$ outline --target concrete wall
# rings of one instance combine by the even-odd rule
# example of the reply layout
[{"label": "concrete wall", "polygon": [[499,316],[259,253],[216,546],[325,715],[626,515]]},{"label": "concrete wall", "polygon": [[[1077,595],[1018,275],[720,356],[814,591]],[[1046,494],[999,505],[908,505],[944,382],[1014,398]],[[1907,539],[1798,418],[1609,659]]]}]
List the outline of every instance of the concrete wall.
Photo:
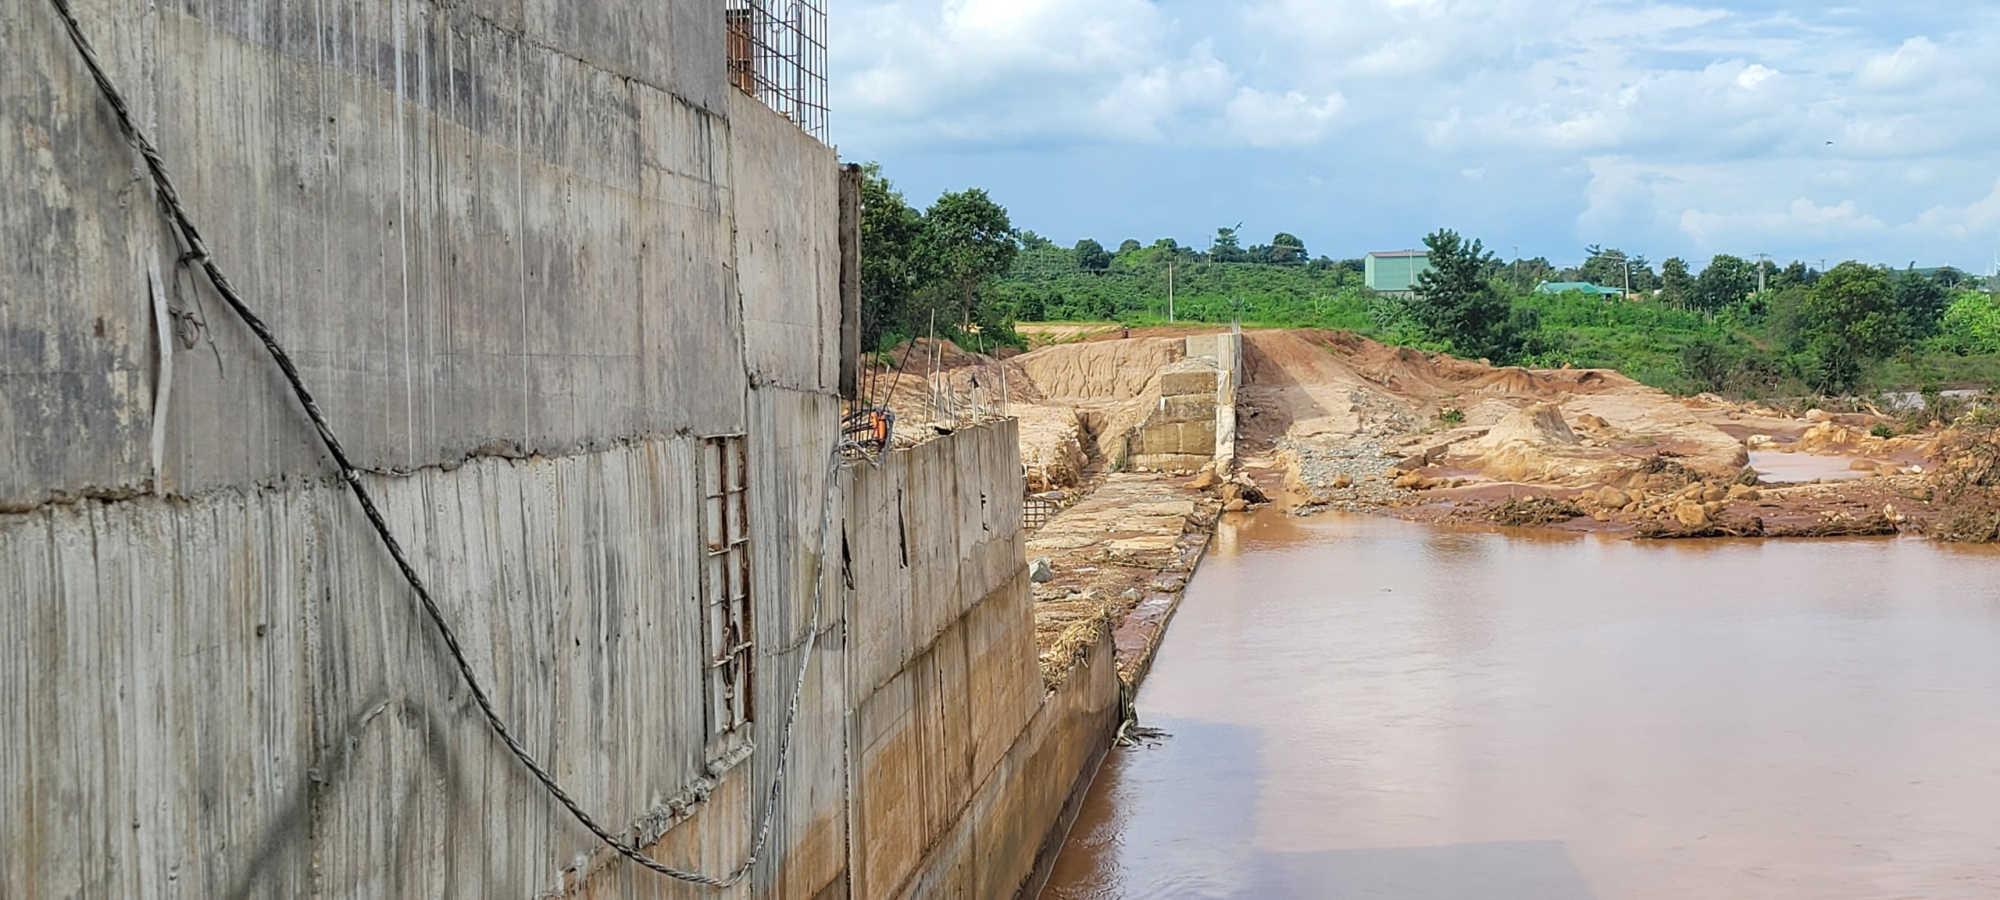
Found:
[{"label": "concrete wall", "polygon": [[[808,640],[819,646],[772,842],[741,896],[815,897],[846,883],[845,624],[836,594],[817,634],[806,633],[829,456],[837,430],[837,168],[833,152],[725,85],[720,3],[161,3],[79,0],[75,9],[139,121],[152,132],[219,261],[288,347],[464,641],[504,715],[586,807],[619,832],[661,837],[661,858],[716,873],[740,862],[763,806],[795,666]],[[505,753],[478,718],[440,643],[347,497],[267,357],[203,281],[185,271],[131,151],[45,1],[0,5],[0,396],[0,694],[23,698],[0,712],[0,897],[712,895],[611,860]],[[704,753],[694,451],[703,435],[749,434],[758,751],[720,769]],[[157,334],[150,272],[161,274],[161,304],[202,324],[191,347]]]},{"label": "concrete wall", "polygon": [[1161,370],[1155,407],[1131,435],[1127,448],[1131,464],[1140,469],[1173,472],[1193,472],[1213,462],[1225,470],[1234,461],[1236,421],[1235,400],[1242,373],[1241,334],[1234,332],[1186,337],[1186,356]]},{"label": "concrete wall", "polygon": [[[724,82],[721,3],[506,0],[230,4],[79,0],[76,11],[167,162],[222,265],[291,351],[510,724],[587,809],[670,864],[723,874],[746,854],[777,765],[784,708],[802,654],[815,647],[771,839],[747,883],[727,893],[678,884],[612,856],[566,815],[488,733],[438,638],[345,492],[264,352],[201,279],[184,271],[140,169],[44,1],[0,7],[0,390],[0,682],[0,814],[0,897],[892,897],[979,860],[979,897],[1011,894],[1061,808],[1045,797],[1086,770],[1116,722],[1097,678],[1046,698],[1037,674],[1019,525],[1020,471],[1012,423],[974,429],[838,474],[833,555],[821,556],[820,520],[840,410],[839,181],[834,153]],[[748,435],[755,712],[750,755],[719,764],[706,753],[696,454],[705,436]],[[155,329],[156,313],[200,322],[190,346]],[[807,629],[817,579],[828,587],[818,630]]]},{"label": "concrete wall", "polygon": [[[492,450],[560,455],[601,450],[627,435],[742,430],[744,391],[718,390],[712,373],[750,370],[759,384],[825,391],[837,374],[837,245],[805,234],[834,233],[837,197],[833,152],[724,84],[720,11],[708,2],[577,4],[491,0],[479,3],[188,4],[82,0],[76,10],[141,122],[152,130],[186,200],[226,269],[291,350],[359,463],[383,471],[406,470]],[[68,496],[120,496],[153,488],[184,494],[326,472],[303,421],[218,300],[176,275],[177,255],[127,147],[45,1],[0,8],[0,173],[0,395],[0,509]],[[163,423],[152,416],[157,355],[147,269],[163,273],[171,305],[208,323],[196,347],[174,347],[176,381]],[[165,457],[156,473],[148,446],[155,426],[164,429]]]},{"label": "concrete wall", "polygon": [[849,550],[850,763],[853,769],[850,858],[852,896],[865,898],[1012,897],[1031,882],[1042,850],[1072,791],[1086,784],[1118,723],[1118,689],[1108,636],[1100,644],[1104,659],[1084,664],[1056,693],[1044,695],[1037,659],[1022,530],[1017,424],[1007,420],[971,428],[890,457],[880,469],[853,468],[846,539]]},{"label": "concrete wall", "polygon": [[1216,389],[1214,417],[1215,441],[1214,457],[1219,470],[1226,471],[1233,465],[1236,453],[1236,398],[1243,381],[1242,335],[1238,327],[1227,333],[1188,337],[1187,352],[1190,357],[1201,357],[1215,360],[1220,379]]},{"label": "concrete wall", "polygon": [[[344,492],[317,486],[282,492],[215,492],[196,499],[53,505],[0,525],[0,566],[7,568],[5,689],[27,702],[7,706],[0,804],[8,822],[7,896],[535,896],[600,868],[593,842],[531,782],[486,730],[431,630]],[[704,755],[697,541],[675,524],[694,516],[692,442],[675,438],[563,459],[486,460],[374,481],[391,524],[405,539],[505,715],[584,806],[620,830],[664,813],[668,800],[711,790],[700,840],[669,841],[669,856],[717,870],[742,856],[761,756],[711,782]],[[753,467],[786,469],[799,483],[753,522],[762,585],[760,632],[772,647],[799,643],[804,626],[783,611],[812,562],[791,523],[816,522],[822,474],[803,448],[761,445]],[[824,647],[804,705],[804,733],[838,733],[843,698],[837,606],[818,637]],[[802,740],[793,764],[799,784],[842,781],[840,746]],[[777,847],[804,852],[817,817],[838,825],[838,794],[782,820]],[[760,697],[788,693],[790,658],[759,657]],[[821,848],[816,876],[830,882],[845,866],[839,851]],[[775,717],[758,720],[760,746],[776,747]]]}]

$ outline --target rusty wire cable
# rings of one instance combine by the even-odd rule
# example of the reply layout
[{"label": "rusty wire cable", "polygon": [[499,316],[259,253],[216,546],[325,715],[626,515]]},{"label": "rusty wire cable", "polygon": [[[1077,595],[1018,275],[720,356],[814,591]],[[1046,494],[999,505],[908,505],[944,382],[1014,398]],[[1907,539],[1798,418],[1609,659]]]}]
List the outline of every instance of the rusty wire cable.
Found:
[{"label": "rusty wire cable", "polygon": [[[619,839],[591,816],[516,737],[499,714],[466,655],[456,633],[389,528],[370,491],[300,375],[290,355],[242,297],[217,264],[181,200],[156,146],[135,122],[122,95],[109,78],[66,0],[50,0],[102,96],[112,108],[122,134],[143,157],[162,207],[188,252],[184,258],[197,261],[218,293],[261,342],[281,372],[383,546],[418,599],[424,613],[437,630],[488,726],[516,759],[569,814],[608,848],[648,869],[674,879],[720,889],[733,886],[747,877],[768,841],[785,780],[788,759],[803,688],[815,652],[822,611],[824,573],[814,572],[810,627],[802,640],[803,654],[782,728],[778,758],[762,821],[742,865],[721,877],[676,868],[653,859],[632,843]],[[847,444],[839,443],[830,451],[821,531],[820,564],[825,562],[832,526],[838,467]]]}]

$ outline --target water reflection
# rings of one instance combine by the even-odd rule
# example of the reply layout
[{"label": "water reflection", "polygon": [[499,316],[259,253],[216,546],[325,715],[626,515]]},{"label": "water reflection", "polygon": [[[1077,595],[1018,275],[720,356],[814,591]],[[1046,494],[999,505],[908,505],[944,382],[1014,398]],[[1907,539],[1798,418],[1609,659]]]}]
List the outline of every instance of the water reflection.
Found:
[{"label": "water reflection", "polygon": [[1815,481],[1844,481],[1867,477],[1871,472],[1853,469],[1853,458],[1838,456],[1821,456],[1803,453],[1785,453],[1777,451],[1759,451],[1749,453],[1749,465],[1764,482],[1775,484],[1791,484]]},{"label": "water reflection", "polygon": [[1090,796],[1044,897],[1317,897],[1641,900],[1722,897],[2000,897],[2000,554],[1896,540],[1644,544],[1579,536],[1441,529],[1363,517],[1311,522],[1263,515],[1226,529],[1193,586],[1139,702],[1142,719],[1173,734],[1158,747],[1114,753]]}]

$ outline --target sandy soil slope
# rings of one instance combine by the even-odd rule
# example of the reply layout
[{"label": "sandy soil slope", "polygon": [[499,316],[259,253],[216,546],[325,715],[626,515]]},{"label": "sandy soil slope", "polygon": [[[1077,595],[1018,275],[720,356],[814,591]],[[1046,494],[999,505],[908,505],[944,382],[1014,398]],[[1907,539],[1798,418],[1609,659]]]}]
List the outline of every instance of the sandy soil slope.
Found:
[{"label": "sandy soil slope", "polygon": [[[1696,534],[1729,519],[1799,523],[1868,514],[1899,520],[1925,515],[1919,489],[1894,482],[1930,464],[1930,438],[1920,435],[1885,439],[1869,435],[1877,416],[1811,413],[1804,417],[1711,396],[1676,398],[1609,370],[1496,367],[1379,343],[1342,331],[1261,330],[1245,332],[1245,380],[1238,399],[1239,466],[1267,490],[1307,512],[1325,508],[1379,511],[1414,517],[1477,517],[1509,497],[1542,496],[1578,500],[1581,516],[1566,527],[1623,528],[1643,532],[1662,523]],[[1010,414],[1021,420],[1024,473],[1031,490],[1076,490],[1096,483],[1122,451],[1126,435],[1159,401],[1159,371],[1185,357],[1183,335],[1148,332],[1098,334],[1000,359],[924,342],[909,352],[901,377],[886,369],[870,373],[877,397],[887,397],[907,436],[950,426],[970,415]],[[1754,504],[1730,486],[1758,487]],[[1836,482],[1803,489],[1772,482]],[[1683,507],[1702,504],[1705,517]]]}]

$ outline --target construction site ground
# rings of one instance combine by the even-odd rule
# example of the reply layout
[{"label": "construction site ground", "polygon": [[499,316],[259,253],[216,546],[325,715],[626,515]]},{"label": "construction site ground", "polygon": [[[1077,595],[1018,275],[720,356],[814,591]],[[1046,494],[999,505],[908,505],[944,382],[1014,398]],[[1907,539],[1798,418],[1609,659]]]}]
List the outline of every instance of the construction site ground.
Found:
[{"label": "construction site ground", "polygon": [[1129,687],[1138,683],[1219,515],[1252,482],[1282,508],[1299,516],[1338,509],[1431,521],[1548,528],[1647,538],[1885,534],[1924,529],[1932,518],[1927,477],[1941,424],[1886,438],[1904,426],[1881,411],[1790,410],[1710,396],[1674,397],[1609,370],[1500,368],[1376,342],[1343,331],[1261,330],[1245,332],[1235,471],[1209,474],[1120,471],[1126,437],[1159,401],[1159,372],[1184,356],[1186,329],[1123,330],[1100,324],[1045,328],[1030,352],[997,358],[923,341],[890,354],[898,365],[869,372],[870,397],[895,410],[902,441],[920,440],[982,416],[1018,417],[1026,488],[1065,507],[1030,539],[1043,670],[1052,679],[1105,618],[1116,636],[1120,674]]}]

